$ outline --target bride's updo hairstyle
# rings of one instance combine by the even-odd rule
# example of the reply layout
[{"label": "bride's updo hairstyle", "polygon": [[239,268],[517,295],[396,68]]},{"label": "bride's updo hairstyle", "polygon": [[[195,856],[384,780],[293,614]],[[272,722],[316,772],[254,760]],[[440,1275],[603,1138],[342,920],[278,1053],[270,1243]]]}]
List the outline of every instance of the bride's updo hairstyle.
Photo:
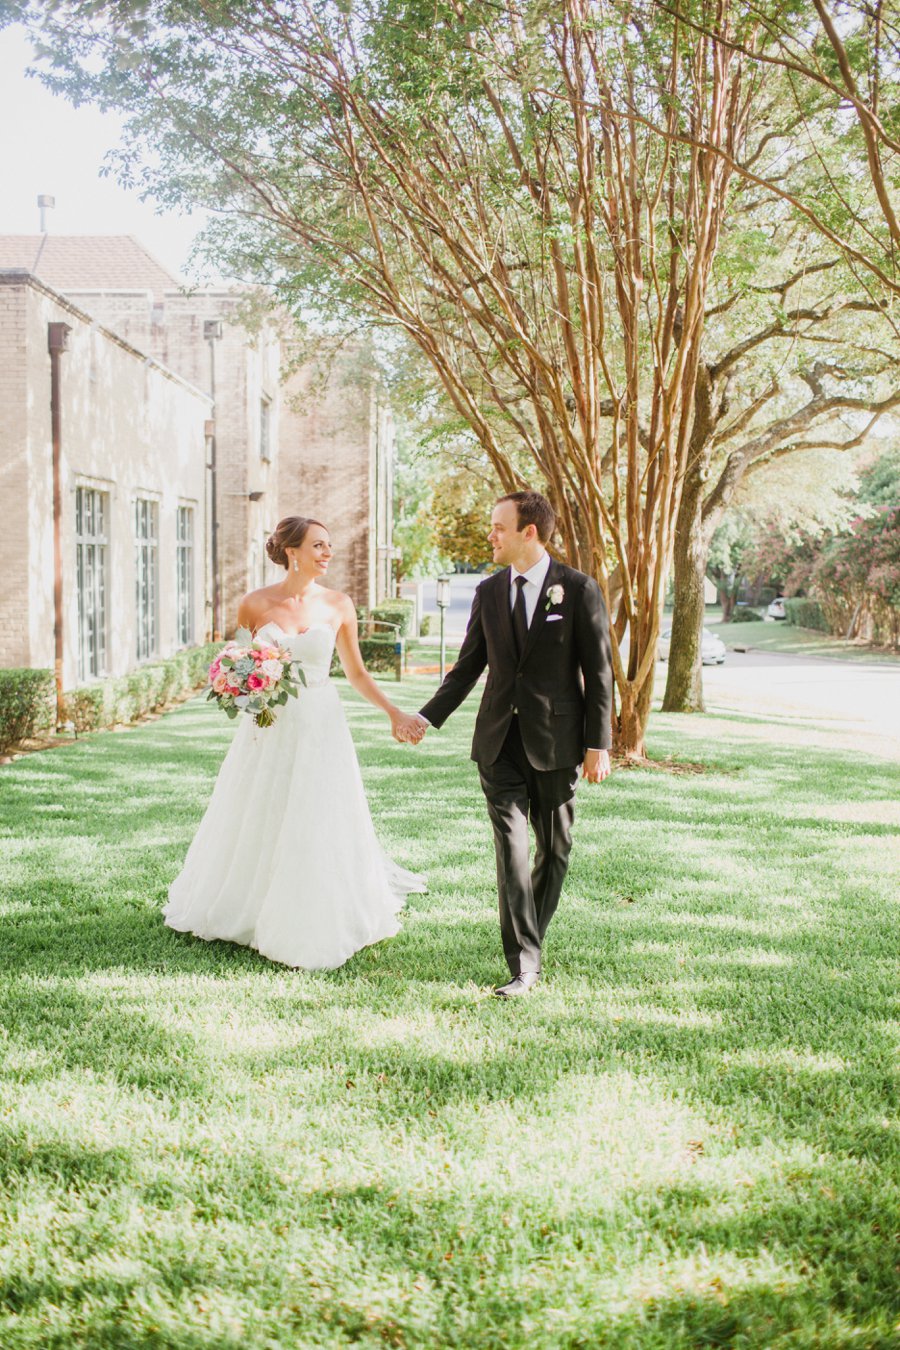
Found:
[{"label": "bride's updo hairstyle", "polygon": [[289,565],[286,548],[300,548],[311,525],[317,525],[321,528],[328,529],[320,521],[300,516],[287,516],[280,521],[266,543],[266,551],[272,562],[287,569]]}]

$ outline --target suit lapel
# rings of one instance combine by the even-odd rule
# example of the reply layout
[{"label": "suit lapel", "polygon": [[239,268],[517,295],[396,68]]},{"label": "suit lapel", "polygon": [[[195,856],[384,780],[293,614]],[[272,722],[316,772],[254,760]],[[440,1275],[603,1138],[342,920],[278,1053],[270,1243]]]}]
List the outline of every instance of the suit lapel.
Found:
[{"label": "suit lapel", "polygon": [[506,568],[501,575],[503,580],[499,581],[495,589],[497,598],[499,626],[509,647],[511,657],[514,663],[517,661],[516,646],[512,623],[510,600],[510,568]]},{"label": "suit lapel", "polygon": [[[557,580],[561,570],[556,562],[552,558],[541,588],[536,606],[528,632],[520,664],[527,658],[533,648],[539,633],[547,617],[546,594],[548,589]],[[510,632],[512,632],[512,626],[510,621]]]}]

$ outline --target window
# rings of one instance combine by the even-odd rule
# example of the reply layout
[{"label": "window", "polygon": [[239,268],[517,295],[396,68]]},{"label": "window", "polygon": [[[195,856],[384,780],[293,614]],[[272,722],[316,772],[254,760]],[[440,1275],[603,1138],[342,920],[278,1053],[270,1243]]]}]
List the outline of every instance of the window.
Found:
[{"label": "window", "polygon": [[260,402],[260,424],[259,433],[260,455],[261,461],[271,462],[271,402],[269,398],[263,397]]},{"label": "window", "polygon": [[106,669],[107,589],[107,534],[108,500],[106,494],[89,488],[76,487],[76,569],[78,624],[78,679],[82,681],[104,674]]},{"label": "window", "polygon": [[156,502],[139,497],[135,502],[135,566],[136,588],[136,654],[138,660],[146,660],[157,652],[157,588],[158,566],[158,510]]},{"label": "window", "polygon": [[182,506],[178,508],[176,534],[177,596],[177,626],[178,642],[180,646],[190,645],[194,640],[194,532],[194,508]]}]

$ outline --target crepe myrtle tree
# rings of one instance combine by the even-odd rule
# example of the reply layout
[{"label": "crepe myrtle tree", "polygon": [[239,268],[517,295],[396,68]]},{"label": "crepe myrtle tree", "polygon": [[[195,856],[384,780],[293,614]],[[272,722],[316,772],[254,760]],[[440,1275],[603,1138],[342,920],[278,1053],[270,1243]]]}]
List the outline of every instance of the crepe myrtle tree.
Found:
[{"label": "crepe myrtle tree", "polygon": [[125,110],[128,130],[117,171],[168,202],[208,206],[219,216],[205,243],[235,273],[273,286],[281,301],[334,325],[352,318],[397,329],[426,356],[457,414],[472,429],[504,490],[541,485],[558,511],[560,551],[568,562],[595,575],[611,610],[615,685],[614,744],[626,756],[643,756],[661,613],[690,441],[710,272],[722,230],[730,177],[766,74],[750,61],[756,32],[733,0],[691,0],[689,24],[644,0],[497,0],[488,7],[459,0],[228,0],[48,1],[18,8],[37,39],[43,78],[70,97]]},{"label": "crepe myrtle tree", "polygon": [[[751,276],[742,275],[727,255],[742,242],[738,231],[720,253],[716,266],[731,273],[714,277],[706,319],[704,353],[698,366],[688,458],[676,523],[674,554],[674,605],[664,710],[687,712],[703,710],[701,637],[704,614],[704,584],[713,536],[747,481],[789,457],[824,449],[850,452],[866,443],[884,416],[900,405],[894,327],[881,302],[861,293],[841,256],[827,257],[808,228],[798,230],[787,217],[780,224],[767,209]],[[742,247],[750,250],[752,241],[745,230]]]},{"label": "crepe myrtle tree", "polygon": [[682,0],[654,0],[663,13],[766,69],[784,91],[791,152],[769,160],[769,167],[740,154],[729,165],[736,174],[779,198],[845,257],[861,285],[874,297],[895,299],[900,293],[900,224],[896,204],[900,159],[900,0],[751,0],[745,17],[756,38],[751,46],[740,33],[720,30]]}]

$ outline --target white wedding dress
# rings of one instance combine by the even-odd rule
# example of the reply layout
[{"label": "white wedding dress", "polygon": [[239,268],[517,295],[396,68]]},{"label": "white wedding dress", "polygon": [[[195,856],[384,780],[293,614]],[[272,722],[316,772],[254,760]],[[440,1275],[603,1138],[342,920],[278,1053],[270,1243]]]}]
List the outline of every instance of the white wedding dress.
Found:
[{"label": "white wedding dress", "polygon": [[275,725],[261,729],[244,713],[216,780],[211,800],[188,851],[183,869],[170,887],[164,922],[175,930],[250,946],[275,962],[308,969],[336,968],[360,949],[398,932],[397,915],[408,893],[425,891],[424,879],[397,866],[383,853],[375,834],[352,740],[338,692],[329,676],[336,634],[329,623],[315,624],[300,634],[288,635],[274,623],[266,623],[256,635],[287,647],[302,666],[308,681],[296,697],[274,711]]}]

